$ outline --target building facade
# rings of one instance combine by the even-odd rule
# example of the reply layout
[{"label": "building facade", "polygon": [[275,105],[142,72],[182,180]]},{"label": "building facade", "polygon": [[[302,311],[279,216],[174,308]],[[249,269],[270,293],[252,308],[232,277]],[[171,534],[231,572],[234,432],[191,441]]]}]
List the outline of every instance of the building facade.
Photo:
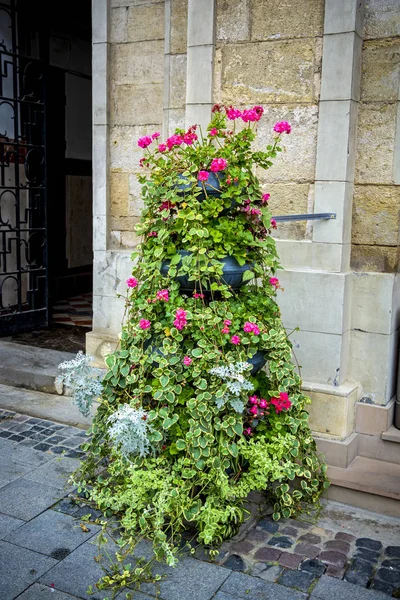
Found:
[{"label": "building facade", "polygon": [[117,342],[124,310],[125,279],[132,273],[131,251],[139,241],[134,231],[142,207],[137,179],[141,151],[136,142],[139,136],[159,129],[165,136],[180,127],[208,122],[214,102],[242,107],[261,103],[267,111],[258,129],[257,144],[268,144],[274,122],[287,119],[294,128],[274,166],[261,175],[264,191],[271,194],[270,204],[274,215],[334,212],[337,219],[281,224],[275,236],[284,271],[278,274],[285,292],[278,294],[286,330],[301,329],[291,335],[305,390],[311,396],[310,421],[319,445],[326,456],[333,484],[330,497],[397,514],[400,496],[400,455],[393,423],[398,365],[400,308],[399,246],[400,176],[400,6],[396,0],[256,0],[93,0],[93,60],[94,314],[93,331],[87,335],[87,350],[100,362]]}]

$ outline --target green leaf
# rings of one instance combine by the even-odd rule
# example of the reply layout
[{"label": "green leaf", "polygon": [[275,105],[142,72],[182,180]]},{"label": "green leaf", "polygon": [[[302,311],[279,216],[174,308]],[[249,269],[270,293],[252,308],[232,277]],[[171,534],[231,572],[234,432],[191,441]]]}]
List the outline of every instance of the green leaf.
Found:
[{"label": "green leaf", "polygon": [[201,348],[196,348],[192,350],[192,355],[197,358],[203,355],[201,354],[203,353]]},{"label": "green leaf", "polygon": [[243,431],[243,427],[242,423],[237,422],[234,426],[233,424],[233,428],[237,435],[242,435]]},{"label": "green leaf", "polygon": [[165,388],[168,385],[169,381],[169,377],[167,376],[161,376],[160,379],[161,386]]},{"label": "green leaf", "polygon": [[243,274],[242,279],[243,283],[244,282],[248,281],[254,278],[255,276],[254,272],[250,270],[246,270]]},{"label": "green leaf", "polygon": [[182,439],[178,439],[176,442],[176,446],[178,450],[184,450],[186,447],[186,442]]},{"label": "green leaf", "polygon": [[205,379],[201,379],[197,386],[199,389],[203,390],[207,389],[207,383]]},{"label": "green leaf", "polygon": [[163,428],[164,430],[168,429],[177,422],[178,418],[179,418],[177,414],[176,414],[172,416],[174,417],[164,419],[163,424]]},{"label": "green leaf", "polygon": [[238,446],[234,443],[233,443],[228,446],[229,453],[235,458],[238,456]]}]

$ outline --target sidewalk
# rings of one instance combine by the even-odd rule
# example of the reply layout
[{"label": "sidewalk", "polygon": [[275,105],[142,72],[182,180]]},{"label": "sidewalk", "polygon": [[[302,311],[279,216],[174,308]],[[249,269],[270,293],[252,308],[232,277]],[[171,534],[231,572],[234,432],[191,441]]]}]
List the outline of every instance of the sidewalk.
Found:
[{"label": "sidewalk", "polygon": [[[387,600],[400,585],[400,524],[398,520],[330,503],[316,523],[290,520],[275,523],[267,516],[239,539],[225,545],[218,564],[184,556],[175,570],[161,565],[157,571],[167,575],[158,586],[144,585],[140,593],[134,593],[134,600],[243,600],[331,600],[337,596],[342,600]],[[84,433],[81,429],[6,411],[0,411],[0,600],[71,600],[84,599],[103,600],[111,595],[97,592],[91,597],[85,591],[103,575],[101,567],[95,560],[98,550],[94,542],[100,527],[96,525],[81,526],[80,517],[91,512],[93,518],[100,516],[82,503],[74,503],[68,495],[72,490],[66,486],[67,476],[78,467]],[[118,596],[119,600],[125,598],[124,592]]]}]

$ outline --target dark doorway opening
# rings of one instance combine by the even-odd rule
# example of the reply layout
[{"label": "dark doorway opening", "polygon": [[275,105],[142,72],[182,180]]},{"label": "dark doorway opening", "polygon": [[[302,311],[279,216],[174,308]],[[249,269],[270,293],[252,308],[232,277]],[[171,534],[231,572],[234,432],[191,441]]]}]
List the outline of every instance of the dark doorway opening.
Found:
[{"label": "dark doorway opening", "polygon": [[30,331],[29,339],[51,337],[50,331],[45,335],[43,328],[54,329],[54,338],[61,337],[63,328],[79,332],[81,346],[86,332],[91,326],[92,258],[92,212],[91,85],[91,0],[71,0],[67,3],[44,3],[39,0],[0,0],[0,331],[0,335],[24,338]]}]

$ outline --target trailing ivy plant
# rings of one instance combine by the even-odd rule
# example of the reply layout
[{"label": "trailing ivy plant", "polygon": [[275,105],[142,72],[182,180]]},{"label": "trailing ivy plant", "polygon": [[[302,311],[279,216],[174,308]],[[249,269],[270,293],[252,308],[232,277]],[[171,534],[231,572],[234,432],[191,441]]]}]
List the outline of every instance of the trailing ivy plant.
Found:
[{"label": "trailing ivy plant", "polygon": [[[306,406],[310,401],[301,391],[301,380],[293,364],[291,344],[283,326],[276,298],[279,282],[275,275],[279,264],[271,229],[275,226],[268,208],[269,194],[263,194],[254,167],[268,168],[280,149],[282,135],[290,133],[289,123],[276,123],[274,142],[264,150],[253,150],[257,124],[264,110],[260,106],[241,112],[233,108],[216,106],[206,136],[195,127],[177,132],[163,144],[157,144],[158,133],[138,139],[145,152],[141,179],[144,208],[138,230],[144,239],[134,256],[134,274],[128,281],[127,318],[121,334],[119,348],[106,359],[108,370],[103,380],[103,391],[78,485],[107,517],[117,518],[120,550],[115,565],[98,584],[98,588],[116,591],[151,577],[143,564],[126,560],[143,537],[152,541],[155,559],[175,566],[185,531],[191,531],[196,540],[215,552],[222,541],[234,535],[246,517],[245,502],[250,491],[264,491],[274,506],[273,519],[295,516],[316,504],[327,485],[326,468],[319,458],[309,427]],[[239,265],[246,265],[242,287],[235,291],[226,283],[223,259],[233,256]],[[264,369],[256,372],[255,357],[266,363]]]}]

